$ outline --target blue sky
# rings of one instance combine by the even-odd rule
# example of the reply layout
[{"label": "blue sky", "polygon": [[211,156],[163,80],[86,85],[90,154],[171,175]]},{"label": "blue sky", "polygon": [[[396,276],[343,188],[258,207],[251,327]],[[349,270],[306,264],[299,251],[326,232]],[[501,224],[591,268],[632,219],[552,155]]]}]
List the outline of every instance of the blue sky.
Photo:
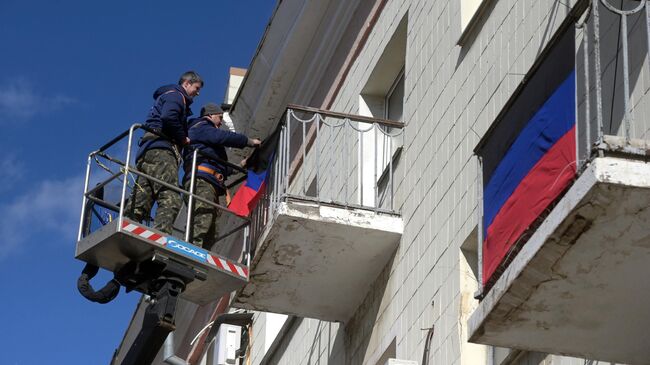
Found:
[{"label": "blue sky", "polygon": [[[3,51],[0,60],[0,230],[0,315],[3,364],[108,364],[131,317],[139,295],[121,293],[113,303],[102,305],[88,302],[76,292],[76,279],[84,264],[74,259],[74,249],[81,198],[80,194],[86,154],[134,123],[142,120],[151,104],[153,90],[164,84],[175,83],[182,72],[194,68],[207,82],[193,106],[195,113],[208,101],[223,101],[229,66],[248,67],[275,5],[275,0],[170,1],[164,0],[98,2],[94,1],[0,0],[0,41]],[[94,283],[98,286],[111,276],[102,275]]]}]

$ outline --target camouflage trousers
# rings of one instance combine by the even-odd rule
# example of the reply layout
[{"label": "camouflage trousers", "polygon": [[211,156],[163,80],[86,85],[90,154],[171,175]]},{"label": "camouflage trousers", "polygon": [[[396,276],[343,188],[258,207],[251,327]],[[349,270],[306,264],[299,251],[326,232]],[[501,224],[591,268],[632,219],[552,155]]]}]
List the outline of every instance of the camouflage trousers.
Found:
[{"label": "camouflage trousers", "polygon": [[[210,250],[214,244],[219,233],[218,224],[218,220],[221,215],[221,210],[198,200],[193,200],[193,209],[192,224],[191,243]],[[220,193],[214,185],[203,179],[197,178],[195,181],[194,193],[198,196],[210,201],[220,204],[219,199]],[[190,182],[189,180],[184,183],[184,189],[190,191]]]},{"label": "camouflage trousers", "polygon": [[[140,222],[145,219],[149,219],[154,202],[158,202],[153,228],[168,234],[172,234],[173,225],[182,204],[182,200],[179,193],[143,177],[138,176],[130,200],[128,217]],[[153,149],[147,151],[137,160],[136,165],[137,170],[174,186],[178,186],[178,161],[173,151],[162,149]]]}]

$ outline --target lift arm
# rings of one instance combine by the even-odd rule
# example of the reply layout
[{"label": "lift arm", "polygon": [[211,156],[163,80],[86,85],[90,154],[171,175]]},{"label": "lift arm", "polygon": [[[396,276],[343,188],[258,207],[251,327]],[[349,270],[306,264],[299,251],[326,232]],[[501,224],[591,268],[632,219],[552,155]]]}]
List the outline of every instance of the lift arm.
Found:
[{"label": "lift arm", "polygon": [[159,274],[153,279],[139,283],[147,287],[151,300],[145,311],[142,327],[120,365],[148,365],[152,363],[163,344],[169,333],[175,329],[174,317],[179,296],[188,284],[196,278],[201,278],[194,269],[189,266],[162,256],[156,256],[151,260],[146,260],[155,264],[140,265],[131,273],[119,273],[123,276],[152,275]]}]

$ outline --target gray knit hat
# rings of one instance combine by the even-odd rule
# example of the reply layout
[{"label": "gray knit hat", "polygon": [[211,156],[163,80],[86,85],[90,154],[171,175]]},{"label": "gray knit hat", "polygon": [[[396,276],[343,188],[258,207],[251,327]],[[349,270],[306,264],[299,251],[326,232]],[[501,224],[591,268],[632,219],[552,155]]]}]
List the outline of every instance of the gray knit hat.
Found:
[{"label": "gray knit hat", "polygon": [[207,115],[222,114],[224,113],[223,109],[218,105],[214,103],[207,103],[202,107],[200,112],[200,116],[203,117]]}]

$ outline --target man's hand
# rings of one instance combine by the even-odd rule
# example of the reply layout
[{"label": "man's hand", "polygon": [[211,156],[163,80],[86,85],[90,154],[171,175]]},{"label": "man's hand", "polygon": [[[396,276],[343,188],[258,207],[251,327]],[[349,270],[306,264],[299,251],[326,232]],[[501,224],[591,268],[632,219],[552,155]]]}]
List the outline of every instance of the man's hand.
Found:
[{"label": "man's hand", "polygon": [[249,138],[248,142],[248,146],[251,147],[257,148],[258,147],[261,145],[261,140],[256,138]]},{"label": "man's hand", "polygon": [[240,162],[240,166],[244,168],[246,167],[247,162],[247,158],[245,158]]},{"label": "man's hand", "polygon": [[189,137],[185,137],[184,143],[182,144],[187,145],[189,145],[191,141],[190,141]]}]

